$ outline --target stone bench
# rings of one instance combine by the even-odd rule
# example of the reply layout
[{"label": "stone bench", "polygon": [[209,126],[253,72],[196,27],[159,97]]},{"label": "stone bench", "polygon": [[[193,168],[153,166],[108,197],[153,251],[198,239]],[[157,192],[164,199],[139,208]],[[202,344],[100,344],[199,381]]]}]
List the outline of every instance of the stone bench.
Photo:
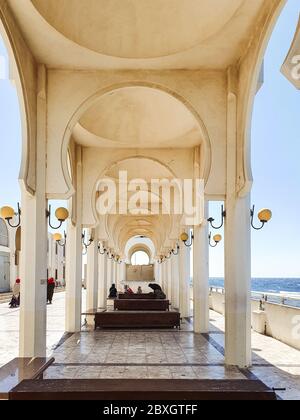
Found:
[{"label": "stone bench", "polygon": [[0,368],[0,400],[8,399],[8,395],[9,391],[25,379],[29,379],[34,380],[42,378],[45,371],[55,360],[54,358],[16,358],[12,360],[12,361]]},{"label": "stone bench", "polygon": [[98,328],[180,328],[180,313],[175,311],[107,311],[89,310],[82,315],[95,316],[95,330]]},{"label": "stone bench", "polygon": [[119,293],[118,295],[118,299],[126,299],[124,300],[133,299],[148,299],[146,300],[152,299],[156,299],[156,295],[155,297],[154,293],[147,293],[137,294]]},{"label": "stone bench", "polygon": [[147,299],[116,299],[114,302],[114,310],[131,311],[168,311],[170,304],[169,300]]},{"label": "stone bench", "polygon": [[105,401],[120,400],[142,401],[157,400],[181,401],[186,400],[196,401],[209,400],[273,400],[277,400],[275,392],[258,380],[177,380],[155,379],[71,379],[67,380],[46,380],[38,381],[26,380],[14,388],[9,394],[9,400],[107,400]]}]

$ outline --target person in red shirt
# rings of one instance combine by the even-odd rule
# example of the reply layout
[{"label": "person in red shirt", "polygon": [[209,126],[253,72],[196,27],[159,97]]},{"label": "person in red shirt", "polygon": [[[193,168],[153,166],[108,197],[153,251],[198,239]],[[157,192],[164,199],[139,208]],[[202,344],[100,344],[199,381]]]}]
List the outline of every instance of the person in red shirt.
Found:
[{"label": "person in red shirt", "polygon": [[133,290],[127,285],[125,285],[125,294],[134,294]]},{"label": "person in red shirt", "polygon": [[52,304],[53,297],[55,288],[55,281],[53,277],[52,277],[48,279],[47,286],[47,303]]}]

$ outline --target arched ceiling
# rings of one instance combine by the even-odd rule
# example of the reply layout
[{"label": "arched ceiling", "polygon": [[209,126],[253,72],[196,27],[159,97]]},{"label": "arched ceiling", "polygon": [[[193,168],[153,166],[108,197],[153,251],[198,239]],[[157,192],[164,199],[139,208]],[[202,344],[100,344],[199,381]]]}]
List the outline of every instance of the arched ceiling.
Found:
[{"label": "arched ceiling", "polygon": [[49,24],[71,41],[95,52],[114,57],[129,58],[155,58],[178,53],[191,48],[218,33],[237,11],[245,0],[116,0],[59,0],[59,6],[56,0],[32,0],[32,3]]},{"label": "arched ceiling", "polygon": [[77,143],[87,146],[97,147],[150,148],[164,148],[168,147],[181,148],[193,147],[202,143],[202,135],[199,124],[194,116],[183,103],[172,96],[160,90],[147,87],[136,86],[123,88],[102,96],[81,118],[74,131],[74,137]]},{"label": "arched ceiling", "polygon": [[115,69],[225,69],[239,59],[245,51],[250,36],[257,22],[257,18],[269,1],[264,0],[55,0],[7,0],[19,24],[25,38],[38,61],[54,68],[106,69],[110,70]]}]

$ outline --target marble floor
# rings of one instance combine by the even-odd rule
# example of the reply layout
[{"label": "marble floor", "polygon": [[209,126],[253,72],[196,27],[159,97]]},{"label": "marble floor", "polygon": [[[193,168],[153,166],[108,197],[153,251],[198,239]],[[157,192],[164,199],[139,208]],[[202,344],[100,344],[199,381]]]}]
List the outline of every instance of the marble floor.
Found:
[{"label": "marble floor", "polygon": [[[277,392],[282,399],[300,400],[300,352],[274,339],[253,332],[252,336],[253,358],[253,367],[246,371],[235,368],[226,368],[224,362],[224,318],[215,312],[211,312],[210,335],[195,335],[192,331],[192,320],[185,320],[181,331],[169,330],[134,330],[94,331],[88,327],[84,327],[82,333],[65,336],[61,341],[64,331],[64,293],[55,295],[54,304],[48,307],[48,324],[47,345],[48,355],[52,354],[55,358],[55,364],[47,370],[45,378],[139,378],[176,379],[180,378],[189,379],[241,379],[258,378],[271,387],[280,388],[286,388],[286,392]],[[9,310],[5,304],[0,306],[0,366],[17,356],[18,330],[18,310]]]}]

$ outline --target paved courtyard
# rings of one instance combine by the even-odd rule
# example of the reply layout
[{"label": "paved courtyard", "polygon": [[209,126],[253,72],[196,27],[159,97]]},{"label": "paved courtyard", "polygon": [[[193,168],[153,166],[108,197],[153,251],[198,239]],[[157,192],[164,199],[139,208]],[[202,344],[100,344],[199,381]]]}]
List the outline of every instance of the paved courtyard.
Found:
[{"label": "paved courtyard", "polygon": [[[48,355],[54,354],[55,364],[47,370],[45,378],[159,378],[240,379],[259,378],[269,386],[277,388],[286,388],[286,392],[278,392],[279,396],[284,399],[300,399],[300,352],[271,338],[253,333],[253,367],[246,371],[235,368],[227,369],[224,365],[224,318],[215,312],[211,312],[211,333],[207,335],[195,335],[192,331],[191,320],[185,320],[181,331],[167,330],[159,331],[155,330],[139,331],[99,331],[95,332],[85,327],[81,333],[72,335],[57,346],[64,333],[64,314],[65,310],[64,301],[65,293],[55,294],[54,304],[48,307],[48,322],[47,345]],[[18,326],[19,310],[9,310],[6,303],[0,306],[0,366],[18,355]]]}]

